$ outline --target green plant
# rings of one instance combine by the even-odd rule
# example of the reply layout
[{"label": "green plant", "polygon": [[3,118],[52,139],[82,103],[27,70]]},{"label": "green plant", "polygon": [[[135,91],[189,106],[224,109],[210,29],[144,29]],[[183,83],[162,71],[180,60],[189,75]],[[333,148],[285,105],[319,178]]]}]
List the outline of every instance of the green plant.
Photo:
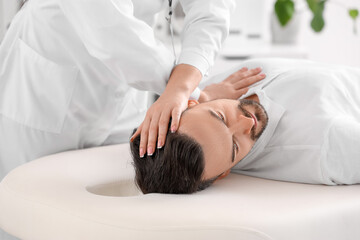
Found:
[{"label": "green plant", "polygon": [[[313,15],[311,23],[311,28],[316,32],[321,32],[325,25],[325,21],[323,16],[324,12],[325,6],[328,2],[334,2],[331,0],[306,0],[307,4]],[[295,4],[293,0],[276,0],[274,8],[275,8],[275,13],[279,21],[281,26],[286,26],[288,22],[292,19],[293,15],[295,12]],[[350,8],[352,9],[347,9],[350,16],[354,23],[354,33],[357,34],[356,23],[357,19],[359,15],[359,10],[355,8]],[[336,3],[344,8],[347,8],[340,3],[336,2]]]}]

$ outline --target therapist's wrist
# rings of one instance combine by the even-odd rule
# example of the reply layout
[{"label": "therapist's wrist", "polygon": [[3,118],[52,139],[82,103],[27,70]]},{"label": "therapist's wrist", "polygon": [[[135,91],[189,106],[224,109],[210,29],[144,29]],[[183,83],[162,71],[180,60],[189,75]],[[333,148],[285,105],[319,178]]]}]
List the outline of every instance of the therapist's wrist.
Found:
[{"label": "therapist's wrist", "polygon": [[202,79],[202,75],[200,71],[196,68],[190,65],[186,64],[180,64],[176,66],[175,66],[172,72],[166,88],[165,91],[171,91],[171,92],[175,90],[179,92],[183,92],[184,93],[189,97],[194,90],[198,85]]}]

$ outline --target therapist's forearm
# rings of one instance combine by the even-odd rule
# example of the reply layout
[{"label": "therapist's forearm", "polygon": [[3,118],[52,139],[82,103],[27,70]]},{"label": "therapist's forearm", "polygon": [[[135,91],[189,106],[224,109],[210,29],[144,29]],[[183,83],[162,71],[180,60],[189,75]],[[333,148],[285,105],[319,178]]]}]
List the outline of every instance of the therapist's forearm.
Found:
[{"label": "therapist's forearm", "polygon": [[190,65],[184,64],[180,64],[175,67],[174,68],[172,72],[166,88],[164,92],[164,93],[171,94],[178,93],[180,92],[186,95],[188,98],[191,94],[199,84],[202,78],[202,75],[200,71],[196,68]]}]

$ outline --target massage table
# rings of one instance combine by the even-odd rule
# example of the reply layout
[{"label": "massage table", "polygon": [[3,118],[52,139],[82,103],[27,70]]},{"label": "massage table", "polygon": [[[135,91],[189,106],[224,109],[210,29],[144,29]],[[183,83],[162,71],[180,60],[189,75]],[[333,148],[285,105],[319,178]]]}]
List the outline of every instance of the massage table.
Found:
[{"label": "massage table", "polygon": [[226,178],[216,182],[206,190],[188,195],[152,194],[143,195],[137,188],[134,182],[134,172],[128,144],[122,144],[61,153],[44,157],[21,166],[9,173],[0,184],[0,228],[21,239],[30,240],[96,240],[103,239],[110,240],[129,239],[140,240],[147,239],[166,240],[200,239],[255,240],[351,240],[360,239],[360,185],[338,186],[311,185],[276,181],[256,178],[232,173]]}]

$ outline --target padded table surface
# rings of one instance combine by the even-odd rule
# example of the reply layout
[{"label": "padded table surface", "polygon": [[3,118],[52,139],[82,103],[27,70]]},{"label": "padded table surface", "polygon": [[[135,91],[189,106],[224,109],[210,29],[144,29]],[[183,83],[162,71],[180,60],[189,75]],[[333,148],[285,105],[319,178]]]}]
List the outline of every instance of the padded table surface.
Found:
[{"label": "padded table surface", "polygon": [[140,194],[133,181],[134,171],[131,162],[128,144],[124,144],[62,153],[45,157],[19,167],[6,176],[0,184],[0,228],[22,239],[50,240],[135,239],[198,239],[275,240],[317,240],[322,239],[333,240],[360,239],[360,185],[346,186],[328,186],[300,184],[274,181],[232,174],[205,190],[191,195]]}]

